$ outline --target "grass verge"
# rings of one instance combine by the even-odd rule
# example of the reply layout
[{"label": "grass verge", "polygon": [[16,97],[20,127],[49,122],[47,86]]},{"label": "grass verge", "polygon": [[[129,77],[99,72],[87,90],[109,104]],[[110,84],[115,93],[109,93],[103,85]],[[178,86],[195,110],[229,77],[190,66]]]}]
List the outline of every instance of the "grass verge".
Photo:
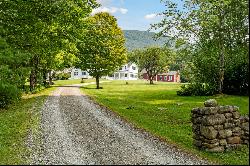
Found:
[{"label": "grass verge", "polygon": [[38,128],[40,117],[38,113],[49,93],[55,89],[55,87],[45,89],[35,94],[29,94],[23,95],[21,100],[18,102],[9,106],[7,109],[0,109],[0,165],[14,165],[27,164],[27,162],[24,157],[24,156],[28,154],[28,150],[25,144],[29,130],[35,130]]},{"label": "grass verge", "polygon": [[216,99],[220,105],[234,105],[239,106],[241,115],[248,114],[249,110],[248,106],[249,104],[249,97],[245,96],[218,95],[214,96],[177,96],[176,91],[180,89],[181,84],[171,83],[161,83],[159,82],[154,85],[150,85],[144,81],[128,81],[128,84],[125,83],[126,81],[114,81],[110,83],[102,83],[103,89],[96,90],[94,85],[89,85],[84,88],[82,88],[83,92],[91,96],[99,103],[109,108],[113,111],[119,114],[119,115],[139,128],[142,128],[156,136],[160,137],[173,144],[192,153],[210,160],[219,164],[236,165],[244,164],[245,165],[249,164],[249,149],[245,146],[241,149],[229,152],[219,153],[210,153],[197,150],[192,144],[192,131],[190,117],[192,108],[197,107],[202,107],[205,100],[212,98]]}]

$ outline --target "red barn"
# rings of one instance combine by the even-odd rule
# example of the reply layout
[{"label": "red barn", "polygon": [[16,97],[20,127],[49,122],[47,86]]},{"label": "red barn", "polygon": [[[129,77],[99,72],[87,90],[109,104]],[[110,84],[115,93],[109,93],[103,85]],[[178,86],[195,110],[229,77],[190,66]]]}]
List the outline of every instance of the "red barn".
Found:
[{"label": "red barn", "polygon": [[[180,82],[180,75],[178,71],[170,71],[167,73],[161,73],[157,75],[154,77],[154,81],[170,82]],[[147,79],[148,81],[148,77],[147,73],[144,73],[143,75],[143,79]]]}]

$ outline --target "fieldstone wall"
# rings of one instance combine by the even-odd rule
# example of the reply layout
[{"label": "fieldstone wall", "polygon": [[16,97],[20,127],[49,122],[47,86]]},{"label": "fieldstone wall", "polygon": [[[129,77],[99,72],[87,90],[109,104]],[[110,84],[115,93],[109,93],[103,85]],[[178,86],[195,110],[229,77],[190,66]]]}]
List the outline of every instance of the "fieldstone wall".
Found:
[{"label": "fieldstone wall", "polygon": [[239,107],[233,106],[218,106],[217,101],[213,99],[211,99],[204,102],[205,107],[201,108],[196,108],[192,109],[191,122],[192,120],[192,127],[194,135],[194,145],[200,149],[213,152],[222,152],[226,150],[230,150],[238,147],[242,144],[249,144],[249,116],[241,117],[239,112]]}]

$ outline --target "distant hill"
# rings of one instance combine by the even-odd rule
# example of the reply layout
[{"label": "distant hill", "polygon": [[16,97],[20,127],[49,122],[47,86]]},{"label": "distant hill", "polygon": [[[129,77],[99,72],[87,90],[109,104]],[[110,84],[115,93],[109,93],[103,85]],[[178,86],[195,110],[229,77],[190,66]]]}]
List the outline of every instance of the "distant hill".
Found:
[{"label": "distant hill", "polygon": [[144,31],[134,30],[123,30],[125,38],[126,38],[126,46],[129,51],[130,51],[137,48],[143,48],[149,46],[155,45],[159,46],[163,46],[166,43],[167,39],[165,38],[161,38],[155,41],[153,38],[153,36],[156,34],[153,32]]}]

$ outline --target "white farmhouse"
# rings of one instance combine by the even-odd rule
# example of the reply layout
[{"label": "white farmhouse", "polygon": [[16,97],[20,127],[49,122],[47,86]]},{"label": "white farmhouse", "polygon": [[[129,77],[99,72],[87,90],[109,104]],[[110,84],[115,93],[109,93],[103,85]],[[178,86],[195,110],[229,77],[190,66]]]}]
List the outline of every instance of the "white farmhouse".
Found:
[{"label": "white farmhouse", "polygon": [[81,78],[86,79],[92,78],[87,71],[83,71],[80,69],[73,68],[72,70],[71,68],[71,73],[70,71],[71,77],[68,79],[83,79]]},{"label": "white farmhouse", "polygon": [[[132,63],[128,63],[128,64],[123,65],[119,70],[108,76],[102,78],[105,78],[111,80],[137,80],[138,78],[138,68],[136,64]],[[93,78],[92,75],[91,77],[87,71],[82,71],[81,69],[73,68],[72,68],[70,73],[71,75],[72,76],[68,79],[86,79]]]},{"label": "white farmhouse", "polygon": [[137,80],[138,78],[138,68],[136,64],[132,63],[128,63],[128,64],[123,65],[120,69],[107,77],[105,78],[112,80]]}]

